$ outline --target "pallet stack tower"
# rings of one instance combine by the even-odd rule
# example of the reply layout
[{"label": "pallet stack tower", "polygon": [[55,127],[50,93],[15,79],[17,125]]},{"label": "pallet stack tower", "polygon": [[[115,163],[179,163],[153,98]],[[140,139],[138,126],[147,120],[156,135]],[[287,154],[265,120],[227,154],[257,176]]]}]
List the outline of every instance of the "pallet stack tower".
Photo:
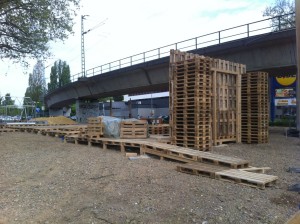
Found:
[{"label": "pallet stack tower", "polygon": [[242,142],[247,143],[267,143],[269,138],[268,133],[269,133],[268,126],[269,118],[268,85],[268,73],[264,72],[253,72],[253,73],[242,74]]},{"label": "pallet stack tower", "polygon": [[209,150],[211,146],[211,139],[210,135],[211,129],[211,96],[212,78],[210,74],[211,66],[209,58],[191,54],[187,54],[176,51],[177,52],[172,51],[171,57],[170,80],[170,103],[172,134],[171,132],[172,139],[172,143],[179,146],[191,148],[203,151]]},{"label": "pallet stack tower", "polygon": [[204,151],[211,149],[211,145],[218,145],[227,142],[241,142],[241,75],[246,72],[246,66],[228,61],[201,56],[194,54],[171,50],[170,61],[169,85],[170,97],[170,120],[172,144]]}]

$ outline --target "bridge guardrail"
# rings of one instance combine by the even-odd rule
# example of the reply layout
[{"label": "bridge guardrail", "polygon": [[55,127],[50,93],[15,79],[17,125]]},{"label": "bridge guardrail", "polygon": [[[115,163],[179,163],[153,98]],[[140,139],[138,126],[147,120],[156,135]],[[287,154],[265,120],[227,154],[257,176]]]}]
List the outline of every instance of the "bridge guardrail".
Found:
[{"label": "bridge guardrail", "polygon": [[[284,30],[293,29],[295,28],[295,19],[293,22],[293,18],[295,18],[295,13],[291,13],[257,21],[250,23],[222,30],[199,36],[178,42],[154,49],[137,54],[108,63],[89,69],[85,71],[85,77],[90,77],[126,67],[153,60],[162,58],[168,56],[171,49],[182,50],[186,51],[193,50],[209,46],[216,45],[231,41],[249,37],[261,34],[264,34],[272,32],[279,32]],[[78,80],[78,78],[84,77],[82,73],[78,73],[71,76],[71,82],[74,82]]]}]

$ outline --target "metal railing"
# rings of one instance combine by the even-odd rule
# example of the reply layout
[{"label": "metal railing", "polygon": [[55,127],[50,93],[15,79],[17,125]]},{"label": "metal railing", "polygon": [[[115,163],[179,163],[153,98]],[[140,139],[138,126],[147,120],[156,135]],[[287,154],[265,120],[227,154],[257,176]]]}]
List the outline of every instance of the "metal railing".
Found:
[{"label": "metal railing", "polygon": [[[216,45],[231,41],[249,37],[257,35],[264,34],[272,32],[279,32],[284,30],[293,29],[295,28],[295,23],[289,21],[295,17],[295,13],[286,14],[278,16],[234,27],[203,35],[154,49],[137,54],[111,62],[86,70],[85,77],[90,77],[123,68],[165,57],[169,55],[171,49],[188,51],[197,49],[209,46]],[[75,82],[82,77],[82,73],[77,73],[71,77],[71,82]]]}]

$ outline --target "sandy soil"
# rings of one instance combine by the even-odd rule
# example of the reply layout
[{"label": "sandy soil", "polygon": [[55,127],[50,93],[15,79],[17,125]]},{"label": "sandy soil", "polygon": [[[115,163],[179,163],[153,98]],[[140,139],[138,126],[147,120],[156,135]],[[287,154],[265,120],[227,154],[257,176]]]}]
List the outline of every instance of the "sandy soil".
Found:
[{"label": "sandy soil", "polygon": [[236,224],[241,223],[253,224],[264,223],[282,224],[299,209],[300,199],[299,193],[287,191],[288,186],[300,182],[300,174],[287,172],[288,167],[300,167],[300,140],[295,138],[285,138],[281,128],[271,132],[270,144],[260,145],[232,144],[212,149],[214,153],[233,156],[249,160],[251,165],[272,167],[270,174],[279,176],[279,180],[276,186],[262,190],[223,181],[180,173],[175,170],[176,163],[151,158],[147,159],[129,160],[117,150],[104,150],[98,147],[90,147],[66,143],[62,143],[61,139],[26,133],[0,133],[0,223],[199,223],[203,224],[224,223]]}]

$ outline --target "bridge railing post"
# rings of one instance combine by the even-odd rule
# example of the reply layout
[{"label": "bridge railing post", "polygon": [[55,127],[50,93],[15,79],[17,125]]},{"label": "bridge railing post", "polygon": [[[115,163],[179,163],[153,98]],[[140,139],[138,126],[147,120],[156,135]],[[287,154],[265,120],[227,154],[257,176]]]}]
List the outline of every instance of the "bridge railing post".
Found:
[{"label": "bridge railing post", "polygon": [[160,57],[160,48],[158,48],[158,60]]},{"label": "bridge railing post", "polygon": [[251,36],[250,35],[250,31],[249,24],[247,24],[247,37]]},{"label": "bridge railing post", "polygon": [[221,42],[221,31],[218,31],[218,41],[220,45]]},{"label": "bridge railing post", "polygon": [[109,71],[111,71],[111,63],[109,63]]},{"label": "bridge railing post", "polygon": [[132,56],[130,56],[130,64],[132,67]]},{"label": "bridge railing post", "polygon": [[119,60],[119,70],[121,67],[121,60]]},{"label": "bridge railing post", "polygon": [[145,52],[143,52],[143,62],[145,62]]},{"label": "bridge railing post", "polygon": [[195,49],[198,49],[197,36],[195,39]]},{"label": "bridge railing post", "polygon": [[281,16],[278,16],[278,28],[280,32],[281,29]]}]

